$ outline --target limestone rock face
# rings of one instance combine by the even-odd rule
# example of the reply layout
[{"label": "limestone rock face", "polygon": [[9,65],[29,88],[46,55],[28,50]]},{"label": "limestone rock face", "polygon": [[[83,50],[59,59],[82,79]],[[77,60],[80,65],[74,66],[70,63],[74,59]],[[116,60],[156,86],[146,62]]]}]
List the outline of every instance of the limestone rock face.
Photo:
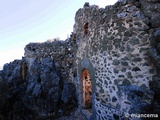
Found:
[{"label": "limestone rock face", "polygon": [[27,113],[28,110],[27,109],[26,110],[22,101],[23,97],[24,97],[25,91],[26,86],[25,81],[22,80],[21,71],[21,66],[24,60],[16,60],[11,63],[7,64],[5,64],[2,71],[0,71],[0,75],[1,81],[0,85],[2,86],[0,92],[1,90],[1,101],[3,102],[0,102],[0,113],[1,119],[10,119],[17,118],[17,114],[19,114],[19,116],[23,116],[25,113],[25,112],[21,114],[22,110],[25,109]]},{"label": "limestone rock face", "polygon": [[45,119],[61,117],[61,116],[68,115],[77,105],[77,101],[75,87],[72,83],[63,83],[63,81],[61,78],[60,74],[58,75],[56,70],[55,63],[50,59],[52,58],[43,58],[41,62],[36,61],[32,63],[31,67],[26,67],[26,75],[25,82],[22,78],[23,64],[23,62],[27,62],[23,59],[24,60],[16,60],[13,62],[9,64],[5,64],[3,69],[0,73],[0,116],[1,118],[10,120],[15,119]]}]

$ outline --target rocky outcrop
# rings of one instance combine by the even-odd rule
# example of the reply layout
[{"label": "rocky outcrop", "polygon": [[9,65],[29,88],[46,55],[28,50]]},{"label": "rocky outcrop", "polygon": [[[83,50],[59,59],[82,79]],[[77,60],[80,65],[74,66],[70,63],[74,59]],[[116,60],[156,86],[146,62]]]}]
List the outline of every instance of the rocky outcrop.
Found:
[{"label": "rocky outcrop", "polygon": [[32,63],[31,67],[27,67],[25,59],[20,60],[16,60],[11,63],[7,64],[4,65],[3,69],[0,73],[0,116],[2,120],[4,119],[12,120],[27,119],[25,120],[33,119],[37,120],[41,119],[45,119],[56,118],[66,115],[68,115],[76,108],[77,104],[77,100],[76,96],[75,87],[72,83],[67,83],[62,80],[60,74],[61,73],[57,74],[55,63],[50,59],[52,58],[46,57],[48,58],[43,58],[41,62],[36,61]]},{"label": "rocky outcrop", "polygon": [[[21,66],[24,60],[16,60],[11,63],[7,64],[4,65],[3,70],[4,71],[0,71],[1,80],[1,84],[3,87],[1,89],[1,98],[0,107],[1,105],[0,111],[0,115],[2,120],[5,119],[3,120],[9,119],[13,119],[25,115],[25,112],[29,112],[26,110],[22,101],[23,97],[25,94],[25,90],[26,86],[25,81],[22,80],[21,71]],[[23,109],[26,111],[22,113],[21,113]],[[19,115],[16,114],[20,113],[19,114]]]},{"label": "rocky outcrop", "polygon": [[160,76],[153,76],[153,81],[150,82],[150,87],[152,91],[154,91],[155,94],[154,95],[153,101],[151,105],[151,106],[148,107],[149,110],[147,110],[151,113],[156,113],[160,115],[160,92],[159,94],[160,88]]},{"label": "rocky outcrop", "polygon": [[153,100],[150,106],[147,107],[146,114],[147,112],[152,113],[156,113],[160,115],[160,96],[158,91],[160,91],[160,19],[160,1],[158,0],[146,0],[141,3],[142,5],[143,11],[145,16],[148,18],[147,23],[150,28],[148,31],[150,31],[151,36],[150,39],[151,45],[152,47],[148,50],[148,54],[151,61],[154,66],[155,66],[157,74],[152,77],[152,81],[149,82],[150,89],[154,92],[154,95]]},{"label": "rocky outcrop", "polygon": [[148,105],[148,110],[146,110],[151,112],[149,113],[156,113],[160,115],[160,96],[159,98],[160,94],[159,95],[160,87],[160,48],[159,50],[160,42],[160,30],[159,28],[154,30],[150,39],[151,39],[151,43],[152,47],[153,48],[149,49],[149,56],[152,63],[155,67],[157,71],[157,75],[153,76],[152,82],[151,80],[149,83],[149,85],[152,91],[154,91],[155,95],[154,93],[154,97],[151,105],[149,107]]},{"label": "rocky outcrop", "polygon": [[152,47],[149,51],[149,55],[151,60],[156,67],[158,72],[159,70],[160,72],[160,29],[155,29],[151,37],[151,41]]}]

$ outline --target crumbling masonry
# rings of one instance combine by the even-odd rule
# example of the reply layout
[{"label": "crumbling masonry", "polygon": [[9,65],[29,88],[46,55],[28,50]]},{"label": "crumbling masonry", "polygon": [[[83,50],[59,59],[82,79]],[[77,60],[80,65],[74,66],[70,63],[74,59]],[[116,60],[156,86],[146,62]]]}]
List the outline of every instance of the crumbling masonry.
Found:
[{"label": "crumbling masonry", "polygon": [[[77,109],[83,113],[86,119],[95,120],[116,120],[131,119],[135,119],[127,115],[130,114],[149,114],[154,113],[160,116],[160,96],[159,92],[160,88],[160,0],[121,0],[112,6],[107,6],[104,8],[100,8],[95,5],[90,6],[89,3],[85,3],[83,8],[81,8],[76,12],[74,30],[68,39],[64,41],[53,41],[41,43],[30,43],[25,48],[25,59],[27,71],[29,72],[33,71],[31,66],[36,62],[43,63],[43,58],[49,58],[54,61],[56,70],[61,75],[60,79],[65,83],[72,83],[76,88],[76,95],[78,102]],[[27,74],[23,75],[23,80],[28,80],[24,77]],[[66,99],[62,99],[63,103]],[[138,119],[142,118],[135,118]]]}]

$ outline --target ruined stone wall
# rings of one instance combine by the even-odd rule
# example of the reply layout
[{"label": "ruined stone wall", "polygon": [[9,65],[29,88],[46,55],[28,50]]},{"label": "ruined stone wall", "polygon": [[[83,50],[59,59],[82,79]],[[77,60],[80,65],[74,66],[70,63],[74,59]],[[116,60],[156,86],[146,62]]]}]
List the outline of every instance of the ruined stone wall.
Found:
[{"label": "ruined stone wall", "polygon": [[[64,81],[72,81],[76,76],[76,67],[74,70],[75,60],[75,56],[77,48],[76,41],[75,43],[75,38],[74,34],[71,34],[70,38],[65,41],[55,40],[57,41],[48,41],[41,43],[31,43],[27,45],[26,44],[25,51],[25,58],[29,67],[30,69],[30,67],[34,61],[38,61],[41,62],[43,58],[47,58],[48,57],[52,59],[55,63],[56,68],[60,75]],[[71,74],[70,79],[69,76],[68,78],[69,74]],[[71,69],[72,68],[74,69]]]},{"label": "ruined stone wall", "polygon": [[[53,119],[61,117],[66,115],[70,115],[71,112],[77,108],[77,102],[76,87],[77,83],[72,81],[76,81],[77,72],[77,68],[75,65],[76,61],[75,56],[77,49],[77,47],[75,39],[75,34],[71,34],[69,38],[65,41],[56,40],[54,41],[48,41],[41,43],[31,43],[25,46],[25,55],[24,59],[26,62],[25,66],[27,66],[27,73],[23,76],[27,75],[25,78],[27,83],[26,90],[26,94],[24,97],[26,107],[27,106],[33,106],[28,108],[32,110],[36,108],[37,109],[33,112],[38,114],[36,116],[35,114],[36,119],[42,118],[43,119]],[[78,111],[74,113],[80,114],[78,109]]]},{"label": "ruined stone wall", "polygon": [[[151,47],[151,43],[150,38],[155,27],[159,27],[156,21],[157,17],[152,14],[153,16],[149,17],[145,14],[147,14],[146,8],[149,7],[149,11],[151,11],[150,3],[153,7],[154,5],[159,6],[159,3],[151,3],[147,1],[128,1],[122,0],[114,5],[105,7],[105,9],[99,7],[95,5],[90,6],[87,2],[83,8],[79,9],[76,14],[75,20],[74,31],[77,35],[78,50],[77,53],[78,64],[86,68],[83,64],[84,58],[91,62],[95,71],[95,83],[92,87],[94,86],[96,91],[91,94],[95,97],[93,104],[95,110],[94,115],[96,112],[96,119],[98,120],[111,118],[112,119],[119,118],[123,118],[125,113],[144,113],[145,109],[152,103],[154,95],[154,91],[150,90],[149,82],[152,81],[152,77],[156,74],[156,69],[151,62],[148,55],[148,51]],[[78,71],[79,80],[79,84],[81,84],[81,80],[80,76],[82,71]]]}]

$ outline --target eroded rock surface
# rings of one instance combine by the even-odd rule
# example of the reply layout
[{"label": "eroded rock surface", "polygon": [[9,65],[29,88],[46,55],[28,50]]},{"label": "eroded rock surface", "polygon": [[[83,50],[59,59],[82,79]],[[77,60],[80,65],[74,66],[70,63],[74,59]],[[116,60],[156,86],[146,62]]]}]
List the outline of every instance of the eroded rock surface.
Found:
[{"label": "eroded rock surface", "polygon": [[[56,69],[55,64],[51,59],[52,58],[44,58],[43,57],[42,62],[34,61],[30,67],[26,67],[27,77],[26,75],[25,82],[22,78],[22,71],[23,62],[27,62],[23,59],[24,60],[16,60],[9,64],[5,64],[3,70],[0,75],[0,86],[1,84],[0,91],[1,95],[0,100],[0,114],[2,119],[14,120],[25,119],[27,120],[32,119],[44,119],[57,118],[65,115],[69,115],[76,107],[77,105],[77,101],[75,87],[72,83],[65,83],[57,73]],[[73,92],[68,92],[71,91]]]}]

